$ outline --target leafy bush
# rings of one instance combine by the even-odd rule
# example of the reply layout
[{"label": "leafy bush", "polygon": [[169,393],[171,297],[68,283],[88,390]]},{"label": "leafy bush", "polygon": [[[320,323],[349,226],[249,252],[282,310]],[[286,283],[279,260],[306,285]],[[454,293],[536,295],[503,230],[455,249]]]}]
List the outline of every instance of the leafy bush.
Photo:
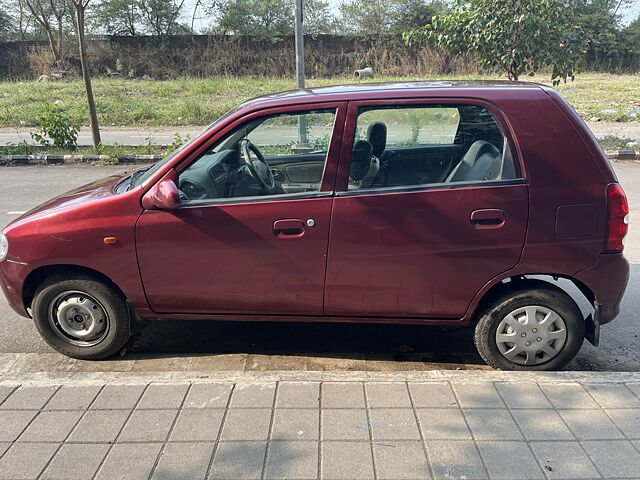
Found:
[{"label": "leafy bush", "polygon": [[67,115],[61,108],[46,103],[44,107],[43,111],[38,120],[40,131],[36,133],[31,133],[31,137],[42,146],[51,146],[51,139],[54,147],[68,149],[75,149],[77,146],[77,139],[80,128],[80,121]]}]

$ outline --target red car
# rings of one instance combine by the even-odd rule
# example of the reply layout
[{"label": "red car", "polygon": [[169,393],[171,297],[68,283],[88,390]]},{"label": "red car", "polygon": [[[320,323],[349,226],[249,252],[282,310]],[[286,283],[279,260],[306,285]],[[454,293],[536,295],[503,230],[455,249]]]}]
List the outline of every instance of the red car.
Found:
[{"label": "red car", "polygon": [[[32,210],[5,228],[0,241],[0,282],[11,306],[22,316],[32,316],[39,331],[52,347],[72,357],[91,359],[108,357],[123,347],[137,326],[154,319],[200,319],[390,323],[474,327],[477,349],[488,364],[501,369],[546,370],[561,368],[576,355],[585,338],[597,345],[600,325],[615,319],[628,280],[629,266],[622,253],[628,213],[627,200],[605,155],[584,123],[553,89],[525,83],[439,81],[341,86],[284,92],[249,100],[221,118],[188,145],[151,167],[124,177],[114,177],[77,189]],[[556,285],[559,277],[572,281],[593,307],[586,319],[573,298]]]}]

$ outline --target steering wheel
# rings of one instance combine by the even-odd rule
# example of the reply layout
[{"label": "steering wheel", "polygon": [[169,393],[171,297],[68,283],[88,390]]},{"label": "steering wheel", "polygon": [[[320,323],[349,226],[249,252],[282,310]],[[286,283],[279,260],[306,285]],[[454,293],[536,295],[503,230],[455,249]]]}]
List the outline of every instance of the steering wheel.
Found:
[{"label": "steering wheel", "polygon": [[[257,147],[247,139],[241,141],[240,146],[244,162],[247,166],[250,174],[260,185],[267,193],[272,193],[276,186],[275,179],[269,165],[264,157]],[[252,161],[252,152],[256,159]]]}]

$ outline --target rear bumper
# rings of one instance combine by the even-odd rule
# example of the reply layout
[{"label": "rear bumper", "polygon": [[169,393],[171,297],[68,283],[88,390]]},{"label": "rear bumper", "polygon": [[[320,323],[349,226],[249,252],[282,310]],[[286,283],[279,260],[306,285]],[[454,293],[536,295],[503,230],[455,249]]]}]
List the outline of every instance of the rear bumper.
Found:
[{"label": "rear bumper", "polygon": [[586,285],[593,293],[595,297],[594,300],[599,306],[599,323],[604,324],[608,323],[614,319],[619,313],[620,309],[620,304],[626,289],[629,277],[629,264],[622,254],[602,254],[598,262],[593,266],[577,273],[574,277]]},{"label": "rear bumper", "polygon": [[0,262],[0,286],[6,297],[11,308],[20,315],[25,317],[30,318],[23,301],[23,289],[24,281],[32,269],[26,264],[8,260]]}]

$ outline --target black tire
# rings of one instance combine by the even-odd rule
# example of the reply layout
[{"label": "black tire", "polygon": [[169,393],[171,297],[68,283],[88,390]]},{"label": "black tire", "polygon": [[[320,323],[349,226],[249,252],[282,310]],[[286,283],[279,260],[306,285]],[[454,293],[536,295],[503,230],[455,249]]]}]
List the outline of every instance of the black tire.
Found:
[{"label": "black tire", "polygon": [[[585,323],[581,311],[575,302],[569,295],[559,288],[546,282],[537,280],[527,280],[520,285],[488,302],[480,313],[475,329],[474,339],[477,350],[486,363],[495,368],[505,370],[530,370],[534,371],[559,370],[572,360],[576,356],[582,345],[585,334]],[[543,363],[532,365],[524,365],[511,361],[502,354],[498,347],[496,339],[496,332],[504,317],[519,308],[533,305],[545,307],[554,311],[563,319],[566,329],[566,341],[556,356]]]},{"label": "black tire", "polygon": [[[89,360],[108,358],[121,350],[126,344],[130,337],[128,312],[125,300],[120,292],[113,287],[88,276],[77,276],[73,278],[55,276],[45,280],[36,290],[32,304],[32,311],[35,324],[40,334],[49,345],[61,353],[73,358]],[[50,307],[57,297],[66,292],[84,292],[99,302],[107,316],[107,326],[103,337],[99,338],[95,344],[87,345],[75,344],[71,338],[66,339],[63,331],[54,327],[55,321],[50,321]]]}]

